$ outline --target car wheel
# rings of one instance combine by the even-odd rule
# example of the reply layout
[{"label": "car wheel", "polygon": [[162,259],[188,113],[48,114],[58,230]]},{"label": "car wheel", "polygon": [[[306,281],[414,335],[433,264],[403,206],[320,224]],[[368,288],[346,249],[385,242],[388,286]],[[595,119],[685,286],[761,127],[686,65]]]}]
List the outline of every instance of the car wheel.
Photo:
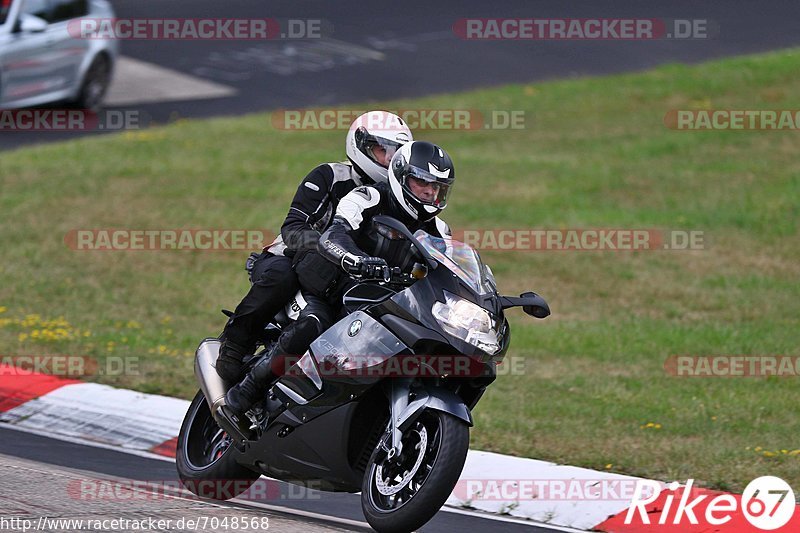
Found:
[{"label": "car wheel", "polygon": [[104,55],[98,55],[94,60],[84,76],[78,96],[74,103],[79,108],[93,111],[97,111],[100,107],[111,80],[111,61]]}]

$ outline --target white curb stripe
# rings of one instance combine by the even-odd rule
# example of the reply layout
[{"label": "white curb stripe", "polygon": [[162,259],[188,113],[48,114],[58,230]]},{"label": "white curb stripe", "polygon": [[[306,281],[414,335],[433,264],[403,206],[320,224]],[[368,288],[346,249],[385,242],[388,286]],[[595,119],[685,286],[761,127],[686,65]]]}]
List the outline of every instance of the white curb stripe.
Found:
[{"label": "white curb stripe", "polygon": [[70,384],[0,414],[0,421],[25,428],[46,430],[52,433],[92,441],[97,441],[130,449],[147,450],[177,436],[184,416],[189,406],[189,401],[162,396],[146,394],[92,383]]}]

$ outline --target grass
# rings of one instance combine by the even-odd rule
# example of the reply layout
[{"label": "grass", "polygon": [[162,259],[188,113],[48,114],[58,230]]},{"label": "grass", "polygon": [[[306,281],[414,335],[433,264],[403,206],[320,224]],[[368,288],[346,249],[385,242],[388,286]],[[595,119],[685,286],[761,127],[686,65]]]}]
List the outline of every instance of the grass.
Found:
[{"label": "grass", "polygon": [[[706,250],[637,252],[485,252],[504,294],[536,289],[550,300],[554,316],[539,322],[514,312],[511,356],[525,357],[525,373],[500,377],[476,408],[472,447],[667,480],[693,478],[705,486],[740,491],[755,476],[776,475],[800,487],[800,422],[796,413],[798,378],[679,378],[666,375],[662,364],[672,354],[800,355],[800,247],[798,241],[800,174],[797,132],[673,131],[663,125],[666,111],[685,108],[800,109],[800,52],[791,50],[691,66],[667,65],[645,73],[514,86],[381,104],[388,108],[525,110],[527,127],[521,130],[430,131],[417,134],[447,147],[458,167],[458,180],[446,218],[453,228],[646,228],[703,230],[711,244]],[[242,267],[246,251],[77,252],[64,245],[64,235],[76,228],[278,228],[298,181],[316,164],[341,157],[344,132],[290,132],[275,130],[267,113],[240,118],[179,122],[158,128],[6,152],[0,155],[3,260],[0,266],[0,344],[9,355],[54,353],[139,358],[139,372],[89,378],[142,391],[190,397],[195,390],[190,357],[198,341],[223,326],[220,306],[234,307],[248,286]]]}]

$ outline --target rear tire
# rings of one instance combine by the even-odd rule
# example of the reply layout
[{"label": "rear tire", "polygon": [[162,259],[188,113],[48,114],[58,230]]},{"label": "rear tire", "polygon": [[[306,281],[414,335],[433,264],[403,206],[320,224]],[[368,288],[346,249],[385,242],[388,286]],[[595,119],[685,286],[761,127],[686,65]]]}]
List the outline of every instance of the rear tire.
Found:
[{"label": "rear tire", "polygon": [[[469,428],[463,421],[447,413],[427,409],[404,434],[401,466],[397,467],[389,461],[379,445],[371,456],[362,485],[361,501],[364,514],[369,524],[379,533],[397,533],[414,531],[429,521],[446,502],[457,482],[463,468],[469,446]],[[420,460],[418,451],[424,441],[425,452]],[[395,491],[392,495],[384,494]]]},{"label": "rear tire", "polygon": [[235,452],[230,439],[214,420],[202,391],[199,391],[191,403],[180,430],[177,443],[176,460],[178,474],[185,487],[193,493],[200,497],[218,500],[227,500],[235,497],[244,492],[260,477],[260,473],[255,472],[237,463],[235,459]]}]

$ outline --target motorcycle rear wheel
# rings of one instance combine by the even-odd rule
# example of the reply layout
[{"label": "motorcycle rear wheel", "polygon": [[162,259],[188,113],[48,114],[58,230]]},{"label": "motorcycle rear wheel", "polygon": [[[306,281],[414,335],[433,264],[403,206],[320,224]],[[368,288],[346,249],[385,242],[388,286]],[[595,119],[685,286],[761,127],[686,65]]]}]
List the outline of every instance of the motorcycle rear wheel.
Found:
[{"label": "motorcycle rear wheel", "polygon": [[[427,409],[403,435],[403,451],[397,461],[388,459],[380,444],[373,453],[367,466],[361,493],[362,509],[369,524],[379,533],[398,533],[416,530],[430,520],[439,510],[448,498],[456,484],[464,466],[469,445],[469,428],[463,421],[447,413]],[[382,442],[388,440],[386,435]]]},{"label": "motorcycle rear wheel", "polygon": [[235,451],[231,445],[231,440],[225,431],[221,429],[213,418],[203,393],[199,391],[190,405],[179,433],[176,454],[177,471],[184,486],[193,493],[204,498],[219,500],[227,500],[242,494],[260,477],[260,473],[248,469],[235,461]]}]

